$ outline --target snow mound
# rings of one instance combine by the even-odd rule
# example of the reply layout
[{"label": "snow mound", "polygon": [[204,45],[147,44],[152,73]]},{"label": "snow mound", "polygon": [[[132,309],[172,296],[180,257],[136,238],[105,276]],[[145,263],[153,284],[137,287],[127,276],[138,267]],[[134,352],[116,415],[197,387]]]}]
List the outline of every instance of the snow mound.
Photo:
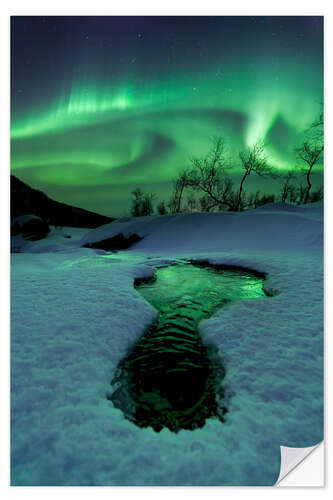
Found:
[{"label": "snow mound", "polygon": [[296,247],[301,248],[320,244],[322,237],[322,223],[318,217],[319,207],[314,207],[310,205],[303,209],[285,204],[276,203],[267,205],[256,210],[237,213],[232,212],[216,213],[197,213],[133,218],[121,223],[115,222],[102,226],[95,230],[91,231],[82,238],[80,245],[89,245],[106,240],[115,236],[120,233],[126,236],[133,234],[138,235],[144,239],[135,245],[136,250],[149,250],[160,251],[181,249],[190,251],[194,248],[199,252],[222,250],[229,250],[242,247],[267,249]]}]

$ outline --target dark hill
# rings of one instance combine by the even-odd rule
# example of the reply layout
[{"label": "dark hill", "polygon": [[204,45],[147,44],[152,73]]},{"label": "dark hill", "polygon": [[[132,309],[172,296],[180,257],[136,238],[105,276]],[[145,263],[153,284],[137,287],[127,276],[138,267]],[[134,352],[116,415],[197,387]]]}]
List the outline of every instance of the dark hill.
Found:
[{"label": "dark hill", "polygon": [[32,188],[11,174],[11,218],[28,214],[33,214],[41,218],[50,225],[95,228],[101,225],[111,222],[115,219],[59,202],[53,200],[41,191]]}]

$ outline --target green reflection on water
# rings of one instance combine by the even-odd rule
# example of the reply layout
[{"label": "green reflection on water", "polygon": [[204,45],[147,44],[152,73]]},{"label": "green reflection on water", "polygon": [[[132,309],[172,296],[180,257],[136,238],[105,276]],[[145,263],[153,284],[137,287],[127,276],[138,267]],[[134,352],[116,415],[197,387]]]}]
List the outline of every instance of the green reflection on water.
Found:
[{"label": "green reflection on water", "polygon": [[266,297],[263,287],[264,277],[258,276],[242,269],[224,269],[218,270],[212,267],[184,264],[179,264],[157,269],[155,275],[156,281],[138,284],[136,287],[146,300],[162,313],[181,302],[190,302],[200,304],[203,312],[198,313],[198,320],[202,319],[211,315],[215,309],[231,301]]},{"label": "green reflection on water", "polygon": [[225,374],[225,369],[218,360],[213,361],[196,328],[199,321],[212,315],[214,311],[229,302],[242,299],[251,299],[265,296],[262,286],[264,278],[239,269],[231,269],[217,270],[208,266],[203,267],[187,264],[178,264],[161,268],[156,271],[154,280],[137,282],[136,288],[159,312],[157,320],[139,340],[126,358],[120,363],[117,374],[111,383],[117,387],[110,398],[115,406],[123,411],[126,417],[141,427],[151,426],[154,430],[159,431],[165,426],[175,433],[182,429],[193,430],[204,425],[207,418],[216,417],[223,421],[228,408],[217,404],[217,395],[220,400],[224,399],[224,390],[217,387]]}]

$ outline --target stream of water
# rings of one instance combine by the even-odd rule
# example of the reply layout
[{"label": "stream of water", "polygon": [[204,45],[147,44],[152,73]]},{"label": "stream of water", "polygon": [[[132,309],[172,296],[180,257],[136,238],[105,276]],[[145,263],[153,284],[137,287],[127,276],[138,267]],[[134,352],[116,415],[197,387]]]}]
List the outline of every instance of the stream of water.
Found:
[{"label": "stream of water", "polygon": [[231,301],[264,297],[263,284],[264,276],[245,270],[233,268],[216,269],[208,265],[178,264],[159,268],[151,280],[136,280],[135,287],[140,294],[159,311],[158,318],[138,341],[128,355],[119,365],[115,377],[111,383],[115,389],[110,398],[115,406],[121,409],[126,417],[140,427],[152,426],[154,430],[159,431],[165,426],[176,433],[181,429],[194,429],[203,426],[207,418],[216,417],[222,420],[227,408],[218,407],[216,397],[217,379],[221,380],[225,374],[225,370],[221,363],[214,361],[198,332],[198,323]]}]

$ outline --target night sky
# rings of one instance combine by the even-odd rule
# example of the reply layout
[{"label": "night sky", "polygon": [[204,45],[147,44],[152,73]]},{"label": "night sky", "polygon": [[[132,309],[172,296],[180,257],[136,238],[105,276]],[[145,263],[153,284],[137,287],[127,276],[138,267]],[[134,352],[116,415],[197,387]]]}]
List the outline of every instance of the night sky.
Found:
[{"label": "night sky", "polygon": [[170,193],[170,181],[188,162],[190,155],[202,156],[208,151],[212,134],[226,136],[230,153],[237,163],[238,151],[254,144],[259,137],[267,142],[267,152],[273,165],[280,170],[293,168],[296,161],[294,148],[301,141],[302,133],[317,116],[323,101],[323,17],[11,17],[11,102],[12,172],[31,186],[42,190],[54,199],[108,215],[121,216],[128,210],[131,189],[140,187],[157,193],[158,197],[167,199]]}]

